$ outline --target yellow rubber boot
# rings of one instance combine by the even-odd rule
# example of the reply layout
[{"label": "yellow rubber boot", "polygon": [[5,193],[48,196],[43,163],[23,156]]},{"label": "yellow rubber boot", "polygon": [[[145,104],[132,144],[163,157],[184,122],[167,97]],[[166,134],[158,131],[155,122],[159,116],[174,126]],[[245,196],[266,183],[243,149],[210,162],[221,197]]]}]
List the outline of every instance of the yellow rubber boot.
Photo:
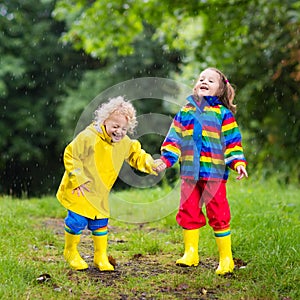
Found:
[{"label": "yellow rubber boot", "polygon": [[64,255],[65,259],[73,269],[78,270],[83,270],[88,268],[88,264],[82,259],[77,249],[77,247],[80,241],[80,235],[74,235],[67,232],[65,232],[65,242]]},{"label": "yellow rubber boot", "polygon": [[99,268],[100,271],[114,271],[114,266],[110,264],[107,254],[107,235],[99,236],[93,235],[94,247],[94,262],[95,266]]},{"label": "yellow rubber boot", "polygon": [[183,232],[185,251],[183,257],[177,260],[176,263],[177,265],[190,267],[191,266],[197,266],[199,263],[198,245],[199,237],[199,229],[188,230],[184,229]]},{"label": "yellow rubber boot", "polygon": [[231,244],[231,236],[229,233],[229,235],[222,237],[216,237],[216,242],[218,247],[219,253],[219,265],[216,271],[216,274],[221,275],[227,274],[228,273],[232,273],[234,268],[234,262],[232,257]]}]

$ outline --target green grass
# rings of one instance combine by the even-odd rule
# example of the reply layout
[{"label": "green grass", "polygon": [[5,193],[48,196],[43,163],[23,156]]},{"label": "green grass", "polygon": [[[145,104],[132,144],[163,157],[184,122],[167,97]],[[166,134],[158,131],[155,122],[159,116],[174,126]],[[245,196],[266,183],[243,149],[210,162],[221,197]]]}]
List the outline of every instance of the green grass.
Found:
[{"label": "green grass", "polygon": [[[113,195],[127,203],[139,204],[136,211],[128,209],[122,216],[126,219],[131,217],[135,220],[153,218],[155,214],[164,214],[169,210],[174,212],[154,222],[134,224],[125,223],[122,218],[109,220],[109,253],[117,262],[116,273],[100,273],[94,267],[85,272],[76,272],[69,269],[62,256],[64,242],[63,225],[65,211],[54,197],[45,197],[41,199],[20,200],[7,197],[0,198],[0,299],[225,299],[280,299],[293,300],[300,299],[299,284],[299,240],[300,193],[298,187],[277,185],[276,180],[262,181],[247,180],[239,182],[232,180],[228,183],[228,196],[231,208],[232,247],[234,257],[248,264],[243,269],[237,269],[232,276],[224,277],[216,276],[214,272],[218,259],[218,254],[212,231],[208,225],[200,230],[199,251],[201,262],[197,268],[182,268],[175,266],[175,260],[183,254],[182,232],[176,223],[174,209],[178,202],[178,190],[154,188],[150,190],[135,190],[120,192]],[[85,230],[79,249],[88,263],[92,266],[93,247],[89,232]],[[151,212],[139,211],[143,203],[153,202]],[[36,279],[43,274],[49,274],[51,278],[41,283]],[[161,198],[157,205],[155,200]]]}]

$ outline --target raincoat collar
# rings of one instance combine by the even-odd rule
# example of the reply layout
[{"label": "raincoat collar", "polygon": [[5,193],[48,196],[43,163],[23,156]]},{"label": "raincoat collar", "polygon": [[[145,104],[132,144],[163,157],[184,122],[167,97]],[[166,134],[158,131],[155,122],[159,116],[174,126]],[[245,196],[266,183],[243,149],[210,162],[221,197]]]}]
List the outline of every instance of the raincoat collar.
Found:
[{"label": "raincoat collar", "polygon": [[205,101],[211,106],[214,106],[222,104],[222,103],[217,96],[204,96]]},{"label": "raincoat collar", "polygon": [[111,138],[107,133],[104,125],[101,125],[101,127],[98,123],[94,123],[94,127],[102,139],[111,144],[112,143],[112,139]]},{"label": "raincoat collar", "polygon": [[217,96],[204,96],[200,102],[196,101],[195,97],[192,95],[191,95],[187,97],[187,100],[193,105],[197,107],[203,108],[205,106],[210,105],[208,106],[213,106],[217,105],[222,104],[222,103]]}]

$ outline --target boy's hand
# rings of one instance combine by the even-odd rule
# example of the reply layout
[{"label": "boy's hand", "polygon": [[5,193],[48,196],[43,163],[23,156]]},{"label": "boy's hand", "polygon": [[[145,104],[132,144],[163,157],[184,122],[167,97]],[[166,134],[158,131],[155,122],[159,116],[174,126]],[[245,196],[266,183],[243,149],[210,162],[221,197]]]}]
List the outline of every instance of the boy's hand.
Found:
[{"label": "boy's hand", "polygon": [[164,161],[160,159],[156,159],[155,161],[154,159],[154,164],[153,169],[154,171],[159,173],[163,171],[167,168],[167,165],[163,162]]},{"label": "boy's hand", "polygon": [[239,165],[238,167],[237,165],[236,171],[238,172],[239,176],[235,178],[238,180],[242,179],[244,177],[248,178],[248,174],[244,166],[243,165]]},{"label": "boy's hand", "polygon": [[90,192],[90,191],[86,186],[86,185],[88,182],[84,184],[83,184],[78,187],[74,189],[73,189],[72,193],[73,195],[76,191],[78,197],[82,196],[80,195],[84,196],[84,191]]}]

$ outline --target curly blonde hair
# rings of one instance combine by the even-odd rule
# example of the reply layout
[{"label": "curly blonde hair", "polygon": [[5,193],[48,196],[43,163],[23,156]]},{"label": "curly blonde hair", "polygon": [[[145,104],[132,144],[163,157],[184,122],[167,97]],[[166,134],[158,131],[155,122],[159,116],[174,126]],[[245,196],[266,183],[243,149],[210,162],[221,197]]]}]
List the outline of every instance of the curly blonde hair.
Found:
[{"label": "curly blonde hair", "polygon": [[117,97],[109,99],[109,101],[100,105],[96,110],[94,114],[95,116],[94,121],[101,125],[114,113],[117,113],[122,115],[127,119],[128,123],[128,132],[132,134],[134,130],[137,125],[136,115],[136,111],[132,104],[130,102],[126,101],[124,97],[120,96]]}]

